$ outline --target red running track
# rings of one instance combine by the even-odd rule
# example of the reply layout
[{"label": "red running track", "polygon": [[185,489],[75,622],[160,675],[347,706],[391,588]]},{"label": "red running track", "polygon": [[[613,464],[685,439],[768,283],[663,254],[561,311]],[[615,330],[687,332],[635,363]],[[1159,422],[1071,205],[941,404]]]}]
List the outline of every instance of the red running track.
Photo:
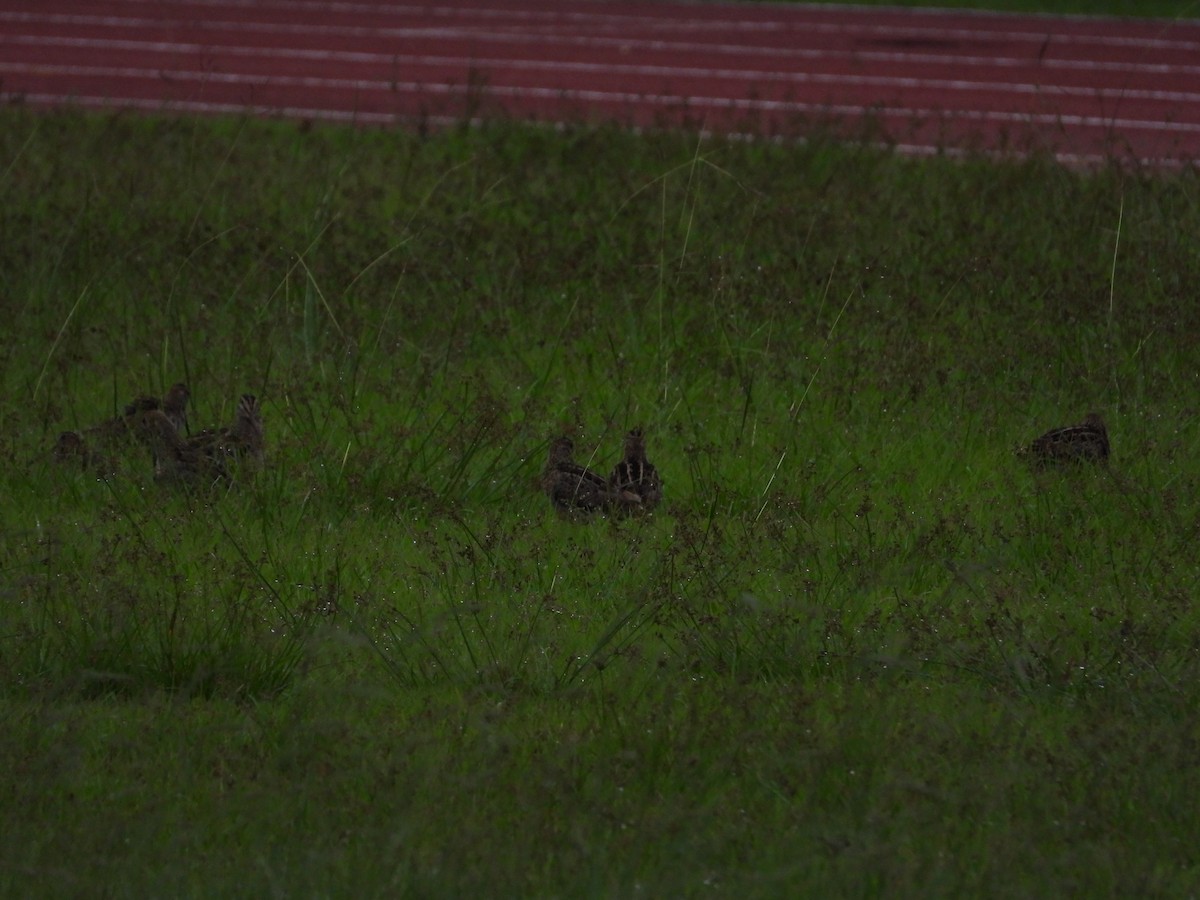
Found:
[{"label": "red running track", "polygon": [[0,94],[7,102],[208,113],[244,112],[371,123],[441,123],[502,116],[544,121],[610,121],[637,127],[681,126],[765,136],[801,136],[817,127],[895,145],[905,152],[1049,152],[1068,163],[1094,163],[1115,157],[1155,166],[1182,166],[1200,159],[1200,21],[1033,16],[846,6],[565,0],[455,0],[434,5],[404,4],[398,0],[0,0]]}]

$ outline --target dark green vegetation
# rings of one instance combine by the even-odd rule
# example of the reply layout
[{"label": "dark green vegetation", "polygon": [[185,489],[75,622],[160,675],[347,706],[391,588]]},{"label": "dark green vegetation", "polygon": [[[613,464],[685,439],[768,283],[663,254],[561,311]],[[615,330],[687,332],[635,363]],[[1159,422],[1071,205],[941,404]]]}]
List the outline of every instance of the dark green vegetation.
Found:
[{"label": "dark green vegetation", "polygon": [[[0,307],[4,316],[0,521],[0,893],[13,896],[606,895],[1184,895],[1200,886],[1198,576],[1200,185],[1194,175],[1074,174],[1047,163],[917,161],[815,141],[804,148],[501,125],[429,136],[249,123],[7,113],[0,129]],[[241,391],[262,397],[269,445],[265,472],[212,501],[158,489],[142,454],[130,453],[125,476],[104,482],[47,461],[56,433],[112,415],[133,393],[189,382],[194,425],[226,422]],[[549,437],[570,432],[580,457],[611,465],[629,425],[644,424],[667,497],[652,519],[568,525],[535,489]],[[1013,456],[1014,445],[1101,410],[1114,445],[1112,467],[1032,473]]]}]

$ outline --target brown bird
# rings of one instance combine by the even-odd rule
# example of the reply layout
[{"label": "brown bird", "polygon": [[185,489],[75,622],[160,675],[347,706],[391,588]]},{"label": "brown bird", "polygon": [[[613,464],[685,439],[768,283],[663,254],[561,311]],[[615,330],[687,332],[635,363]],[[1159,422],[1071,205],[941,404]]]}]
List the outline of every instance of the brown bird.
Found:
[{"label": "brown bird", "polygon": [[240,455],[249,455],[258,461],[262,460],[265,448],[265,439],[263,421],[260,406],[256,397],[250,394],[243,394],[239,401],[234,420],[229,429],[229,445]]},{"label": "brown bird", "polygon": [[115,470],[111,459],[90,449],[82,436],[78,432],[68,431],[60,434],[51,454],[55,463],[78,466],[84,470],[95,472],[98,476],[112,475]]},{"label": "brown bird", "polygon": [[161,408],[176,429],[177,433],[182,434],[188,433],[188,428],[186,408],[190,398],[190,392],[186,384],[180,382],[172,385],[162,399]]},{"label": "brown bird", "polygon": [[123,408],[122,414],[106,420],[83,431],[82,438],[88,446],[100,446],[106,449],[113,450],[126,446],[134,435],[133,425],[137,416],[147,411],[161,408],[160,398],[141,394]]},{"label": "brown bird", "polygon": [[135,420],[143,413],[153,410],[163,410],[179,432],[186,430],[186,408],[190,394],[184,383],[175,383],[162,399],[151,395],[139,395],[124,407],[121,414],[85,430],[82,436],[87,443],[99,445],[109,449],[115,449],[127,444],[135,434]]},{"label": "brown bird", "polygon": [[182,432],[186,430],[187,424],[186,408],[190,399],[190,392],[186,384],[178,382],[171,386],[162,398],[150,395],[140,395],[126,405],[123,411],[124,418],[128,419],[141,413],[154,409],[161,409],[176,427],[177,431]]},{"label": "brown bird", "polygon": [[1106,426],[1098,413],[1089,413],[1080,424],[1054,429],[1047,432],[1019,451],[1020,455],[1027,456],[1037,465],[1048,465],[1069,462],[1091,462],[1104,463],[1109,459],[1110,447]]},{"label": "brown bird", "polygon": [[634,428],[626,434],[624,445],[624,457],[614,468],[609,478],[609,485],[617,495],[628,500],[636,500],[630,507],[633,511],[645,512],[654,508],[662,500],[662,481],[655,467],[646,457],[644,433],[641,428]]},{"label": "brown bird", "polygon": [[160,409],[162,405],[160,398],[150,395],[140,395],[124,407],[121,418],[127,421],[140,413],[155,409]]},{"label": "brown bird", "polygon": [[574,517],[585,517],[608,510],[616,506],[625,505],[602,476],[573,460],[573,442],[568,437],[560,437],[551,443],[547,462],[542,474],[541,485],[554,506],[561,514]]},{"label": "brown bird", "polygon": [[139,437],[152,448],[156,479],[165,483],[199,487],[207,487],[230,482],[230,477],[220,456],[193,445],[181,437],[169,417],[160,409],[153,409],[140,414],[134,427]]},{"label": "brown bird", "polygon": [[243,394],[240,398],[233,422],[228,427],[204,430],[188,440],[187,445],[211,454],[222,454],[240,461],[262,462],[265,448],[264,429],[260,406],[256,397],[250,394]]}]

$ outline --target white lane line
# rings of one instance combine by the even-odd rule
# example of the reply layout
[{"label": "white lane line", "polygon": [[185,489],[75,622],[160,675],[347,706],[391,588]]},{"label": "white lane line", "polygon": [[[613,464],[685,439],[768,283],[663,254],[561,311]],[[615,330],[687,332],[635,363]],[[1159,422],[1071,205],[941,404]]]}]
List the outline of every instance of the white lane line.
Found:
[{"label": "white lane line", "polygon": [[[435,126],[457,126],[465,122],[473,126],[486,125],[488,120],[476,117],[466,119],[456,116],[355,112],[303,107],[273,107],[199,101],[119,99],[93,96],[39,93],[23,95],[23,102],[38,106],[59,106],[66,102],[82,107],[106,109],[133,109],[159,113],[166,112],[213,114],[250,114],[262,117],[302,119],[366,125],[390,125],[400,123],[421,122]],[[893,150],[908,155],[963,157],[983,155],[999,158],[1022,158],[1028,154],[1005,151],[972,151],[933,144],[894,143],[870,143],[882,150]],[[1055,151],[1055,158],[1066,165],[1105,166],[1112,164],[1113,158],[1110,154],[1084,154],[1068,151]],[[1131,160],[1141,167],[1180,169],[1191,163],[1168,157],[1138,157]],[[752,134],[714,132],[706,129],[700,132],[703,136],[762,141],[760,136]],[[766,139],[774,143],[805,143],[804,137],[777,137]],[[539,124],[554,128],[572,127],[571,122],[542,120]],[[653,130],[633,126],[634,134]]]},{"label": "white lane line", "polygon": [[[429,6],[327,2],[320,0],[189,0],[186,6],[263,10],[274,9],[289,14],[297,10],[381,16],[465,19],[473,21],[501,20],[521,25],[533,22],[584,24],[622,29],[632,27],[663,27],[677,33],[713,31],[724,33],[803,31],[827,34],[880,35],[890,38],[918,38],[949,40],[996,40],[1032,42],[1041,45],[1049,34],[1056,43],[1141,47],[1152,49],[1174,48],[1200,50],[1200,42],[1183,38],[1145,37],[1104,34],[1053,33],[1035,27],[1030,30],[994,30],[919,24],[905,26],[869,24],[872,15],[896,10],[858,10],[859,15],[836,24],[812,19],[812,10],[801,7],[775,7],[773,19],[747,19],[728,6],[723,7],[729,17],[694,19],[685,15],[692,10],[681,4],[646,5],[644,16],[564,9],[552,11],[507,8],[452,6]],[[123,0],[127,5],[148,7],[161,12],[161,0]],[[703,9],[706,14],[722,7],[711,4]],[[1053,18],[1037,23],[1053,25]],[[670,15],[668,11],[682,12],[683,16]]]},{"label": "white lane line", "polygon": [[[97,108],[136,109],[150,111],[174,111],[222,114],[250,114],[263,117],[309,118],[340,122],[349,122],[375,124],[390,124],[404,119],[400,115],[388,113],[358,112],[293,106],[281,107],[185,100],[170,100],[125,98],[40,92],[20,95],[22,103],[40,106],[53,106],[70,105]],[[439,117],[447,124],[462,121],[453,117]]]},{"label": "white lane line", "polygon": [[[468,37],[476,39],[518,39],[528,42],[534,38],[598,45],[632,46],[642,44],[659,44],[660,40],[626,36],[604,37],[588,35],[543,33],[532,34],[524,27],[499,28],[495,25],[481,23],[458,27],[428,26],[413,27],[393,26],[364,26],[270,22],[204,20],[201,24],[206,29],[222,29],[257,34],[286,35],[334,35],[345,37]],[[76,25],[94,27],[163,28],[194,26],[193,21],[175,21],[161,18],[60,13],[33,13],[0,11],[0,22],[47,25]],[[1127,38],[1125,45],[1160,51],[1170,49],[1180,51],[1200,52],[1200,41],[1173,41]],[[1047,35],[1014,34],[1007,36],[988,35],[990,40],[1020,41],[1036,46],[1076,43],[1070,35]],[[759,46],[718,45],[700,43],[692,45],[709,51],[745,53],[772,49]],[[873,31],[891,41],[897,36],[897,29],[881,28]],[[660,43],[679,48],[690,46],[687,42],[666,40]],[[795,31],[799,38],[823,29],[802,28]],[[833,33],[855,35],[864,32],[839,28]],[[979,41],[979,33],[964,32]]]},{"label": "white lane line", "polygon": [[[154,72],[143,69],[128,69],[84,66],[60,67],[57,73],[72,76],[126,78],[161,83],[229,84],[257,88],[320,88],[364,94],[464,95],[469,92],[483,99],[492,96],[513,99],[532,99],[628,106],[648,105],[686,109],[703,108],[725,111],[804,113],[858,117],[869,115],[900,117],[913,120],[957,120],[1106,128],[1114,132],[1139,131],[1200,134],[1200,123],[1176,122],[1075,114],[892,106],[883,103],[866,105],[725,97],[688,96],[671,94],[491,85],[480,88],[462,84],[431,83],[294,76],[261,77],[199,71]],[[5,92],[20,97],[19,87]]]},{"label": "white lane line", "polygon": [[[423,67],[460,68],[463,72],[495,70],[570,72],[584,74],[609,74],[642,77],[709,79],[763,83],[940,90],[950,92],[991,92],[1024,95],[1078,97],[1101,100],[1143,100],[1200,105],[1200,92],[1088,87],[1034,83],[820,73],[788,73],[775,71],[521,60],[459,56],[409,56],[405,55],[292,50],[283,49],[270,54],[274,57],[378,64],[406,70]],[[204,54],[206,60],[218,54],[241,59],[257,59],[266,55],[257,49],[196,44],[92,41],[83,38],[35,42],[40,46],[92,47],[111,48],[140,53],[155,52],[176,55],[187,53]],[[78,66],[10,62],[0,64],[0,71],[49,73],[75,71]],[[176,70],[147,62],[144,66],[122,66],[122,71],[142,70],[151,75],[168,75]],[[246,77],[272,77],[246,73]],[[0,36],[0,48],[6,40]]]},{"label": "white lane line", "polygon": [[[806,60],[830,60],[881,63],[930,64],[976,68],[1035,68],[1053,70],[1159,75],[1200,75],[1200,65],[1160,63],[1135,63],[1077,60],[1030,59],[1014,57],[973,56],[885,51],[832,50],[805,48],[772,49],[745,45],[682,44],[662,41],[637,41],[580,38],[575,40],[531,42],[538,48],[550,44],[573,46],[614,47],[624,52],[643,51],[692,53],[711,52],[725,55],[756,57],[760,62],[771,59]],[[150,48],[168,52],[178,50],[225,52],[264,56],[297,55],[320,59],[341,59],[371,61],[383,58],[394,61],[404,57],[404,53],[386,54],[298,48],[215,45],[196,42],[166,42],[123,39],[46,37],[34,35],[0,35],[0,40],[28,45],[53,44],[97,48],[112,46],[122,49]],[[531,41],[518,35],[503,35],[492,32],[448,35],[444,33],[433,35],[422,33],[405,36],[436,37],[440,39],[485,40],[493,43],[529,45]]]}]

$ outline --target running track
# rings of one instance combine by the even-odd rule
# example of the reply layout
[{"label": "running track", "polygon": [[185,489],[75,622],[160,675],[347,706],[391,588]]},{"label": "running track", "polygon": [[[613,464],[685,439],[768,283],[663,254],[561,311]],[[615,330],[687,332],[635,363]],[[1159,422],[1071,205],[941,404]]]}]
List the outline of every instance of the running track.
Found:
[{"label": "running track", "polygon": [[424,6],[393,0],[0,0],[0,98],[33,106],[77,105],[195,113],[248,113],[375,124],[430,124],[505,116],[549,122],[604,120],[636,127],[678,126],[769,136],[801,136],[819,123],[840,133],[896,145],[907,153],[1049,150],[1066,163],[1089,164],[1114,156],[1152,166],[1179,167],[1200,158],[1200,20],[1134,20],[1050,17],[842,6],[545,0],[457,0]]}]

